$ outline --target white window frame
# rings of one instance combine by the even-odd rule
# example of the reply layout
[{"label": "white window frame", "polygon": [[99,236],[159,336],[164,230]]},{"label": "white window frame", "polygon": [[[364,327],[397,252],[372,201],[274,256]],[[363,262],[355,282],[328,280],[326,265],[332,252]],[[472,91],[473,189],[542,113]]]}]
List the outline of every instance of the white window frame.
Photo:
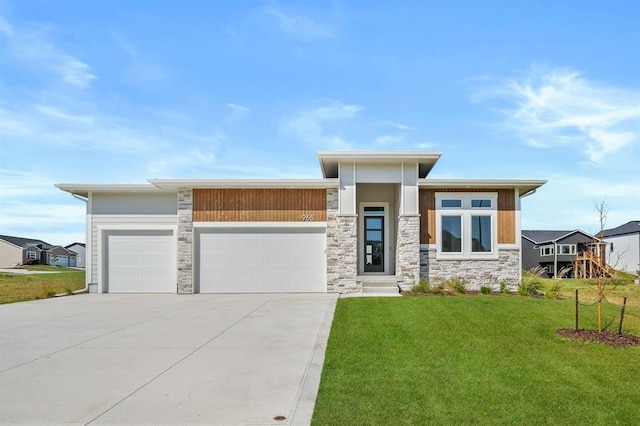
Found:
[{"label": "white window frame", "polygon": [[[553,244],[548,245],[540,246],[540,255],[541,257],[548,256],[553,256],[555,252],[555,245]],[[546,254],[545,251],[548,251]]]},{"label": "white window frame", "polygon": [[37,259],[37,253],[34,251],[27,251],[26,254],[26,259],[33,260]]},{"label": "white window frame", "polygon": [[[436,203],[436,244],[437,248],[436,255],[436,259],[453,259],[460,260],[464,259],[483,260],[494,260],[498,259],[497,222],[497,202],[498,194],[493,192],[465,192],[461,193],[445,192],[440,193],[438,191],[435,195]],[[458,216],[462,217],[461,226],[462,248],[462,252],[442,252],[442,216]],[[491,218],[490,222],[491,226],[491,252],[472,252],[472,216],[487,216]],[[442,200],[452,200],[458,199],[462,200],[461,207],[442,207]],[[480,200],[491,200],[491,207],[471,207],[473,200]]]},{"label": "white window frame", "polygon": [[[560,255],[575,255],[577,249],[576,244],[558,244],[556,250],[557,254]],[[563,251],[563,247],[569,247],[569,253],[564,253]]]}]

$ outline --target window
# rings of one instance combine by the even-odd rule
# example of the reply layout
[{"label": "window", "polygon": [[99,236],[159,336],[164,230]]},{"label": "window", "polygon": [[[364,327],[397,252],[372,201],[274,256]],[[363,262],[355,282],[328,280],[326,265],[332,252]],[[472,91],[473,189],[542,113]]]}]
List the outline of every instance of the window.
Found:
[{"label": "window", "polygon": [[554,255],[555,250],[554,249],[555,246],[553,245],[547,245],[545,246],[541,246],[540,249],[540,255],[543,256],[549,256]]},{"label": "window", "polygon": [[449,253],[462,253],[462,216],[442,216],[442,231],[441,235],[442,245],[442,251]]},{"label": "window", "polygon": [[462,206],[462,200],[458,199],[445,199],[441,200],[441,207],[444,208],[461,208]]},{"label": "window", "polygon": [[29,259],[36,259],[37,257],[37,253],[34,251],[27,251],[26,254],[26,258]]},{"label": "window", "polygon": [[550,275],[555,275],[554,270],[554,265],[552,264],[548,264],[550,265],[547,265],[545,269],[546,269],[546,273]]},{"label": "window", "polygon": [[472,252],[492,252],[491,245],[492,236],[491,229],[491,216],[477,216],[471,215],[472,231]]},{"label": "window", "polygon": [[562,245],[558,245],[558,248],[557,253],[560,255],[575,255],[576,253],[576,245],[572,244],[564,244]]},{"label": "window", "polygon": [[488,258],[495,259],[497,255],[497,224],[497,194],[493,193],[436,193],[436,200],[437,256],[444,258]]},{"label": "window", "polygon": [[492,200],[488,199],[472,199],[471,202],[471,207],[474,208],[491,208],[492,206]]}]

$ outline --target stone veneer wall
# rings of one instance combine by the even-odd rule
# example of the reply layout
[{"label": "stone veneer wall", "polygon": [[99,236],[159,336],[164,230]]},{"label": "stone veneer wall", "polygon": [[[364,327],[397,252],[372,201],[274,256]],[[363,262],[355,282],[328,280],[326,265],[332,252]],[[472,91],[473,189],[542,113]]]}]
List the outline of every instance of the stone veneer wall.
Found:
[{"label": "stone veneer wall", "polygon": [[178,289],[178,294],[190,294],[194,292],[193,275],[193,190],[188,188],[180,188],[178,192],[178,254],[177,265],[178,269],[177,273]]},{"label": "stone veneer wall", "polygon": [[360,287],[356,282],[357,268],[357,215],[339,215],[338,210],[338,189],[327,189],[327,228],[326,233],[327,243],[326,250],[327,272],[327,292],[349,293],[362,291]]},{"label": "stone veneer wall", "polygon": [[401,277],[403,281],[400,284],[402,290],[410,290],[412,286],[420,281],[420,217],[419,215],[402,215],[398,218],[397,227],[396,256],[396,276]]},{"label": "stone veneer wall", "polygon": [[521,280],[520,273],[520,249],[499,249],[499,258],[495,260],[436,260],[436,249],[420,249],[420,274],[422,279],[427,279],[433,285],[452,278],[464,278],[467,290],[479,290],[482,285],[487,285],[498,291],[501,282],[506,282],[509,289],[516,290]]}]

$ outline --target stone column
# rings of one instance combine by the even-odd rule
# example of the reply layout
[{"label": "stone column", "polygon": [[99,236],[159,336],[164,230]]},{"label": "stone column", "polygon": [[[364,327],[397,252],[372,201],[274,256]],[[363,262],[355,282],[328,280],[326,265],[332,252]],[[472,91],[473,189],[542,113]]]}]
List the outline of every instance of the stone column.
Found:
[{"label": "stone column", "polygon": [[402,215],[398,217],[398,224],[396,248],[396,275],[402,278],[400,285],[403,290],[410,290],[412,286],[420,281],[420,215]]},{"label": "stone column", "polygon": [[348,293],[361,291],[356,282],[357,268],[357,215],[339,215],[338,210],[338,189],[327,189],[327,245],[326,250],[327,272],[327,292]]},{"label": "stone column", "polygon": [[178,191],[178,227],[177,268],[178,294],[190,294],[194,292],[193,273],[193,190],[189,188],[180,188]]}]

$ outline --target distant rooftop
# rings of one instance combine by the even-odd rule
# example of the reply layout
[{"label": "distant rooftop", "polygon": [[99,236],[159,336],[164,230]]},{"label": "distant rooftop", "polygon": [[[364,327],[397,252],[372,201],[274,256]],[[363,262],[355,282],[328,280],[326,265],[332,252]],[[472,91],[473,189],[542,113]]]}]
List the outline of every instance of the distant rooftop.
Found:
[{"label": "distant rooftop", "polygon": [[560,231],[552,230],[522,230],[521,232],[522,236],[537,244],[555,242],[575,233],[580,233],[589,239],[593,239],[593,236],[583,231],[579,230],[558,230]]},{"label": "distant rooftop", "polygon": [[631,221],[612,229],[606,230],[604,232],[605,237],[623,235],[627,234],[640,233],[640,221]]},{"label": "distant rooftop", "polygon": [[41,240],[36,239],[19,237],[0,235],[0,239],[8,242],[19,247],[25,247],[31,245],[41,245],[43,249],[47,250],[55,246]]}]

